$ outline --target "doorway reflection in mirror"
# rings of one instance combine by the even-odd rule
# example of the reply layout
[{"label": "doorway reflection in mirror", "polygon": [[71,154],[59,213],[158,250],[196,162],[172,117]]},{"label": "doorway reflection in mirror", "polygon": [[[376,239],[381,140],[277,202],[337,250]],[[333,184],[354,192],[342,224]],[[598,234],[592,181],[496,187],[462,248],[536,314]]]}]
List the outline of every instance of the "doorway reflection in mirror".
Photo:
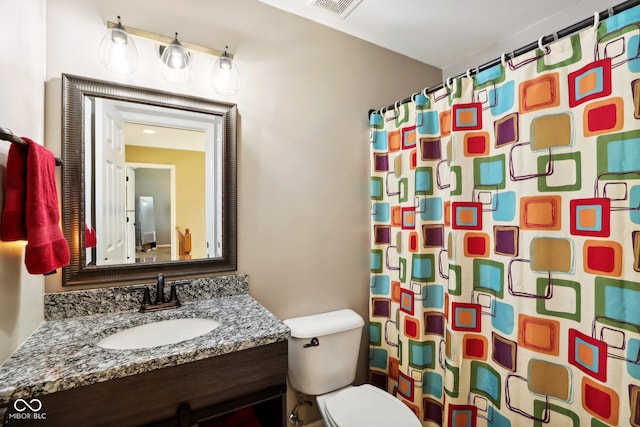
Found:
[{"label": "doorway reflection in mirror", "polygon": [[86,248],[87,265],[103,266],[147,262],[162,262],[179,260],[185,249],[180,247],[182,230],[189,229],[191,242],[190,259],[216,257],[215,248],[219,247],[215,215],[206,215],[216,210],[216,167],[207,168],[219,154],[216,144],[221,138],[221,123],[219,119],[212,120],[212,116],[95,97],[86,100],[92,117],[86,138],[91,141],[92,156],[86,156],[85,167],[93,173],[87,175],[85,198],[87,228],[95,231],[96,245]]}]

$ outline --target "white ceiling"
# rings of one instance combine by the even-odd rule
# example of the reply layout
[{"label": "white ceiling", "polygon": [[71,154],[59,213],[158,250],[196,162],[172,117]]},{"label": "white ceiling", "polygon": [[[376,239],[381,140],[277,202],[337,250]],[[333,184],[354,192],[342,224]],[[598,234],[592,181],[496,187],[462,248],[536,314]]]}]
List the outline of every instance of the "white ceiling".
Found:
[{"label": "white ceiling", "polygon": [[312,4],[314,0],[259,0],[264,3],[306,18],[425,63],[448,71],[464,69],[481,63],[467,63],[484,52],[491,52],[492,57],[487,57],[486,62],[500,56],[493,53],[508,48],[509,52],[570,25],[581,21],[622,2],[611,0],[364,0],[345,18]]},{"label": "white ceiling", "polygon": [[133,145],[147,147],[183,150],[198,151],[205,152],[205,135],[203,131],[198,131],[162,126],[125,122],[123,128],[126,145]]}]

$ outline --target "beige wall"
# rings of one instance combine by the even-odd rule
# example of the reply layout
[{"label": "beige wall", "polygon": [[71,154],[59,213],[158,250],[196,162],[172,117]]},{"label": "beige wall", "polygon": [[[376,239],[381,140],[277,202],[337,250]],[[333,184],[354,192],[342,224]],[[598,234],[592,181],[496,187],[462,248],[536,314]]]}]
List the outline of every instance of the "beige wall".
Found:
[{"label": "beige wall", "polygon": [[[45,69],[44,56],[44,48],[45,0],[20,1],[0,0],[0,14],[3,18],[3,35],[0,39],[0,90],[2,97],[0,104],[0,126],[9,127],[15,134],[27,136],[41,143],[44,133],[44,116],[43,112],[44,94],[43,82]],[[7,359],[15,350],[43,321],[43,305],[44,283],[43,277],[28,274],[24,265],[24,254],[25,242],[0,242],[0,363]],[[4,183],[9,143],[0,140],[0,200],[4,200]]]},{"label": "beige wall", "polygon": [[[383,107],[442,80],[440,70],[252,0],[131,1],[127,0],[47,0],[47,85],[46,142],[54,152],[60,149],[60,73],[74,74],[237,103],[239,115],[238,155],[238,271],[249,275],[251,295],[281,319],[346,307],[353,308],[366,318],[368,314],[369,274],[369,168],[368,109]],[[137,74],[128,81],[110,74],[97,61],[97,50],[107,21],[120,14],[125,24],[165,34],[178,31],[183,40],[218,48],[228,44],[239,67],[244,89],[234,97],[217,96],[208,83],[208,58],[194,55],[194,81],[182,87],[164,82],[159,75],[157,55],[151,42],[136,38],[141,63]],[[369,335],[364,331],[357,381],[366,381],[368,364],[366,347]],[[47,279],[46,292],[63,291],[59,276]],[[74,40],[74,48],[70,50],[68,39]],[[307,422],[319,416],[312,413]]]},{"label": "beige wall", "polygon": [[[60,73],[69,73],[237,103],[239,115],[238,162],[238,271],[250,275],[250,293],[281,319],[342,307],[352,307],[364,316],[368,314],[369,214],[368,185],[369,170],[368,109],[382,107],[441,80],[440,70],[252,0],[225,1],[221,0],[158,1],[150,0],[47,0],[47,83],[53,87],[47,99],[47,143],[54,152],[59,149],[60,129],[59,95]],[[151,42],[135,38],[141,60],[137,75],[128,80],[110,74],[97,61],[97,49],[104,33],[106,20],[114,20],[120,14],[125,24],[166,34],[178,31],[184,40],[219,48],[228,43],[239,66],[244,89],[235,97],[220,97],[213,92],[207,80],[208,58],[194,54],[194,80],[186,85],[168,84],[159,76],[157,55]],[[47,292],[63,291],[58,277],[47,281]],[[69,38],[74,39],[74,49],[69,49]]]},{"label": "beige wall", "polygon": [[205,234],[205,220],[204,216],[205,208],[205,173],[204,169],[205,159],[205,152],[169,149],[158,149],[139,146],[126,145],[125,161],[136,163],[169,164],[175,165],[176,205],[176,223],[184,232],[185,228],[189,228],[192,235],[193,258],[202,258],[206,257],[205,248],[206,243]]},{"label": "beige wall", "polygon": [[[440,70],[252,0],[167,0],[47,0],[46,125],[47,146],[54,152],[60,152],[60,74],[67,73],[236,103],[239,113],[238,158],[238,271],[249,275],[251,295],[281,319],[350,306],[366,318],[368,314],[369,272],[369,170],[368,109],[383,107],[442,80]],[[97,52],[107,21],[121,14],[124,24],[169,35],[178,30],[181,39],[221,49],[228,43],[242,74],[243,90],[234,97],[220,97],[211,90],[207,77],[209,58],[194,54],[194,81],[183,86],[166,83],[159,76],[157,55],[151,42],[136,38],[141,61],[137,75],[127,80],[112,75],[98,63]],[[367,380],[366,329],[363,337],[358,381]],[[59,275],[46,280],[46,292],[64,291]]]}]

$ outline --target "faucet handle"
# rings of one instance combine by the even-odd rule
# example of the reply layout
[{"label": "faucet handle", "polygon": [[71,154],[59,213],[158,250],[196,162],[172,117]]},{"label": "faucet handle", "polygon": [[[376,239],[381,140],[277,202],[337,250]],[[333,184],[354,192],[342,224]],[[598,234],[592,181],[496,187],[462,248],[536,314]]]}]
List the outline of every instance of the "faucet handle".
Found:
[{"label": "faucet handle", "polygon": [[170,289],[170,295],[168,303],[169,302],[178,302],[179,304],[179,300],[177,296],[177,292],[176,287],[179,285],[175,284],[171,284]]},{"label": "faucet handle", "polygon": [[127,289],[126,288],[127,292],[132,292],[130,293],[136,292],[142,290],[143,292],[143,299],[142,299],[139,311],[142,312],[146,311],[147,307],[151,306],[151,302],[150,291],[148,287],[146,286],[134,286]]},{"label": "faucet handle", "polygon": [[145,287],[143,290],[143,298],[142,305],[150,305],[151,303],[150,291],[149,288]]},{"label": "faucet handle", "polygon": [[186,279],[188,280],[177,280],[171,281],[169,302],[173,302],[178,301],[177,292],[177,288],[182,286],[191,284],[193,280]]}]

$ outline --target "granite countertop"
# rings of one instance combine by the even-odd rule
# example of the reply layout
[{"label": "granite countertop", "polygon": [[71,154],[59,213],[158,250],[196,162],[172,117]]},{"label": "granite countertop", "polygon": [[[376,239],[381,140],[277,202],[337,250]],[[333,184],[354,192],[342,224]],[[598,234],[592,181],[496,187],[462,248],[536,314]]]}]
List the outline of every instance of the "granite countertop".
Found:
[{"label": "granite countertop", "polygon": [[[96,314],[45,321],[33,334],[0,368],[0,407],[17,398],[33,397],[194,361],[286,340],[290,337],[289,328],[246,293],[184,303],[176,309],[147,313],[132,311]],[[218,321],[222,324],[207,334],[186,341],[152,348],[132,350],[108,350],[95,345],[99,340],[117,331],[142,324],[163,320],[191,317],[210,318]]]}]

